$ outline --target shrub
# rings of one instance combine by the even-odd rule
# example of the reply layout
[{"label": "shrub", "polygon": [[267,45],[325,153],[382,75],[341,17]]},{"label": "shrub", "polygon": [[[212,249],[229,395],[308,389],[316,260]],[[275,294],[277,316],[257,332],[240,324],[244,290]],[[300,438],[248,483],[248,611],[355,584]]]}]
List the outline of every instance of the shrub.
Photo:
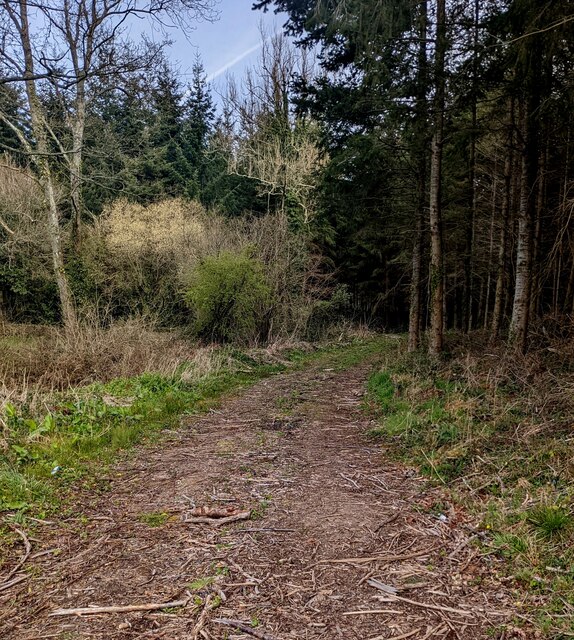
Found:
[{"label": "shrub", "polygon": [[246,252],[236,253],[226,251],[216,256],[208,256],[197,266],[191,274],[185,296],[186,301],[194,314],[196,333],[201,337],[214,341],[228,342],[232,341],[245,342],[254,340],[261,335],[264,325],[265,316],[271,304],[271,290],[265,278],[262,264]]},{"label": "shrub", "polygon": [[329,328],[338,322],[344,319],[350,308],[351,304],[351,296],[346,285],[338,285],[333,291],[329,299],[312,302],[312,308],[307,322],[306,337],[310,340],[319,340],[324,338]]}]

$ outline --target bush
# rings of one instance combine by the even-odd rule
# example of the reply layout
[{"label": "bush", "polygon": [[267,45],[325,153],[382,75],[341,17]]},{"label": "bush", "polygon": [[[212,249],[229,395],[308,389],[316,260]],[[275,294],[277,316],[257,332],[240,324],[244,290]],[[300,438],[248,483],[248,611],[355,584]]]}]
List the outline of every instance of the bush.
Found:
[{"label": "bush", "polygon": [[216,256],[207,256],[193,271],[184,297],[195,316],[195,331],[199,336],[213,341],[230,342],[248,342],[259,338],[264,328],[265,317],[271,303],[271,290],[266,280],[262,264],[246,252],[236,253],[226,251]]},{"label": "bush", "polygon": [[351,296],[346,285],[338,285],[332,293],[329,299],[316,301],[313,305],[307,322],[306,333],[307,339],[314,341],[323,339],[327,333],[329,328],[338,322],[344,319],[350,308],[351,304]]}]

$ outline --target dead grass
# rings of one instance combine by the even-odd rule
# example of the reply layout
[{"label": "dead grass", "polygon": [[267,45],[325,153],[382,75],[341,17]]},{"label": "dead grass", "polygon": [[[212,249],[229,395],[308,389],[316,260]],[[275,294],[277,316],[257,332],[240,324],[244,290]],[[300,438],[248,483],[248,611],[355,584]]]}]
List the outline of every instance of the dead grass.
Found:
[{"label": "dead grass", "polygon": [[60,329],[55,327],[7,324],[0,326],[0,348],[2,355],[0,362],[0,389],[4,388],[4,393],[19,394],[29,391],[31,387],[45,390],[63,390],[97,381],[104,382],[114,379],[139,375],[145,372],[173,375],[182,363],[191,359],[197,351],[197,345],[185,339],[177,333],[157,331],[149,328],[142,320],[131,319],[103,329],[95,323],[86,323],[72,336],[65,336]]},{"label": "dead grass", "polygon": [[574,574],[572,570],[574,539],[574,466],[572,457],[574,401],[574,350],[569,336],[549,334],[535,337],[531,351],[526,355],[516,353],[502,344],[488,344],[488,336],[476,332],[471,336],[451,335],[448,343],[449,355],[441,363],[420,355],[397,353],[388,360],[382,372],[371,378],[370,396],[379,418],[379,425],[371,432],[390,454],[417,465],[450,493],[452,499],[474,514],[477,534],[483,542],[484,553],[504,558],[507,578],[520,592],[524,615],[537,619],[538,625],[552,637],[560,637],[560,633],[572,634],[574,628],[563,616],[574,609]]}]

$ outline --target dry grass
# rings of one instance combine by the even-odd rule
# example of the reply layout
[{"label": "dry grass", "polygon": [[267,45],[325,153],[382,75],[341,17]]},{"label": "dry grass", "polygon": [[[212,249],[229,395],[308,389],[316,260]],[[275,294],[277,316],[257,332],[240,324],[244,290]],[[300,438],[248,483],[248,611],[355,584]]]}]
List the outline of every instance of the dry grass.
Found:
[{"label": "dry grass", "polygon": [[0,362],[0,388],[4,387],[4,392],[21,393],[32,388],[62,390],[96,381],[105,382],[113,379],[134,376],[148,371],[172,376],[183,362],[191,360],[198,348],[175,332],[160,332],[149,328],[143,320],[131,319],[115,323],[104,329],[91,322],[83,324],[73,336],[66,336],[59,328],[27,325],[4,324],[0,328],[0,349],[3,353]]},{"label": "dry grass", "polygon": [[547,331],[534,336],[530,352],[523,356],[503,344],[489,345],[487,334],[451,335],[448,342],[449,354],[441,363],[420,354],[393,354],[382,371],[371,378],[369,392],[381,421],[372,431],[389,453],[418,466],[446,491],[452,504],[461,504],[474,515],[476,534],[483,546],[483,553],[504,559],[504,574],[520,595],[522,613],[553,637],[572,636],[574,627],[564,615],[574,607],[574,574],[572,570],[574,542],[574,468],[572,456],[574,401],[574,350],[570,336]]}]

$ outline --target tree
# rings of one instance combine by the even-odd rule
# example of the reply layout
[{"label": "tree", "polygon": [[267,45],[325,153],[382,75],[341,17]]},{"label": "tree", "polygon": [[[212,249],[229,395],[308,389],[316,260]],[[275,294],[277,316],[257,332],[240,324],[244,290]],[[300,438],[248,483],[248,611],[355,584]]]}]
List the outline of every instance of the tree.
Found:
[{"label": "tree", "polygon": [[429,221],[430,225],[431,249],[430,276],[430,322],[429,351],[431,355],[438,355],[443,349],[444,313],[444,264],[442,218],[441,186],[442,178],[442,161],[444,138],[444,117],[446,84],[445,79],[445,60],[447,44],[446,39],[446,11],[445,0],[436,0],[436,35],[434,69],[434,84],[435,94],[433,104],[433,135],[431,148]]},{"label": "tree", "polygon": [[192,80],[188,87],[184,102],[184,110],[181,134],[183,153],[193,172],[187,187],[187,192],[190,197],[201,197],[206,184],[206,154],[210,137],[213,131],[215,116],[215,107],[206,79],[204,68],[198,56],[192,68]]},{"label": "tree", "polygon": [[[43,2],[33,3],[33,21],[28,0],[0,0],[0,51],[7,71],[4,83],[22,83],[25,88],[33,141],[26,140],[18,126],[5,112],[0,113],[0,119],[17,135],[37,169],[45,191],[49,214],[48,218],[55,276],[58,286],[64,324],[72,330],[77,320],[65,271],[61,239],[60,216],[51,161],[56,154],[65,165],[69,176],[69,201],[72,214],[74,236],[79,242],[82,212],[81,194],[83,150],[89,86],[105,76],[117,74],[127,67],[142,67],[140,49],[126,47],[122,37],[128,20],[133,16],[145,17],[163,26],[167,18],[184,27],[196,18],[208,15],[211,5],[210,0],[167,0],[157,3],[152,0],[64,0],[57,6]],[[71,144],[67,149],[52,129],[40,97],[39,88],[46,84],[51,87],[67,108],[66,123],[71,135]],[[160,51],[163,45],[158,45],[151,50]],[[148,64],[149,55],[142,59]]]}]

